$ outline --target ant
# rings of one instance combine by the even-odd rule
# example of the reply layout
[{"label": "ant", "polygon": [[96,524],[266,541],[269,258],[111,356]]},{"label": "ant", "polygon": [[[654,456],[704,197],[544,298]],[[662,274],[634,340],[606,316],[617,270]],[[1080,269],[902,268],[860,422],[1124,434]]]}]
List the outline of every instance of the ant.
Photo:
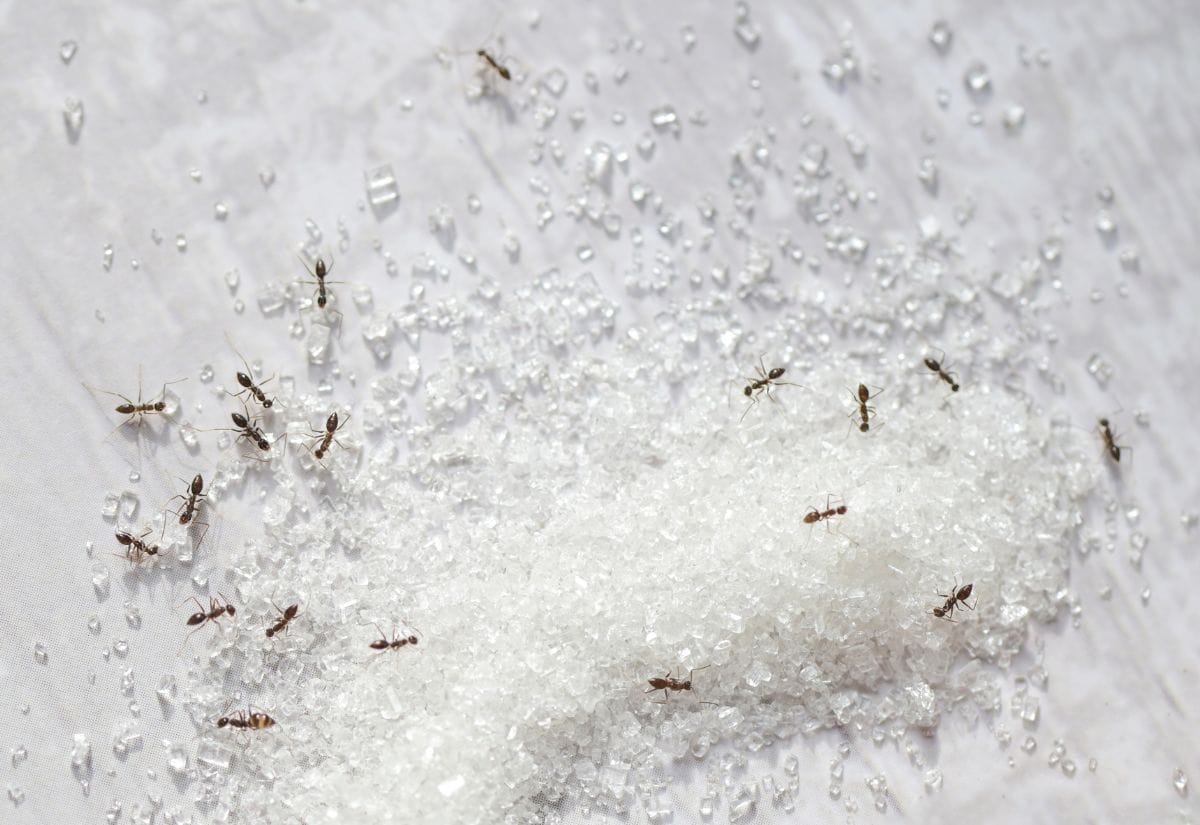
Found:
[{"label": "ant", "polygon": [[[302,282],[315,285],[314,302],[319,309],[326,310],[332,292],[327,287],[326,277],[332,269],[332,257],[330,263],[327,267],[323,257],[318,256],[313,267],[309,267],[308,263],[301,258],[301,262],[309,273],[315,280]],[[328,311],[336,315],[336,321],[340,322],[342,316],[340,312],[332,308]],[[327,283],[340,283],[331,281]],[[338,325],[340,331],[340,323]]]},{"label": "ant", "polygon": [[848,416],[852,418],[856,415],[860,416],[861,422],[859,426],[860,431],[865,433],[869,431],[869,418],[875,414],[875,408],[868,405],[868,401],[877,396],[884,390],[880,389],[873,397],[865,384],[860,383],[858,386],[857,395],[852,391],[851,394],[858,409]]},{"label": "ant", "polygon": [[226,339],[245,367],[246,372],[236,371],[236,380],[243,389],[236,393],[225,392],[229,395],[239,398],[248,393],[265,409],[271,409],[276,399],[268,398],[260,386],[274,379],[274,375],[257,384],[253,380],[251,367],[242,354],[234,346],[227,334]]},{"label": "ant", "polygon": [[1120,462],[1122,449],[1128,450],[1131,448],[1116,444],[1116,437],[1111,430],[1109,421],[1107,417],[1102,417],[1098,421],[1106,452],[1116,462]]},{"label": "ant", "polygon": [[204,483],[202,475],[197,473],[183,494],[174,496],[171,500],[180,499],[184,502],[179,511],[173,511],[179,516],[179,525],[189,525],[195,520],[195,524],[207,527],[207,523],[195,519],[199,506],[199,499],[207,496],[203,491]]},{"label": "ant", "polygon": [[[702,670],[712,665],[707,665],[700,668],[690,669],[688,679],[684,680],[671,677],[670,669],[664,677],[654,677],[646,680],[651,687],[644,692],[648,693],[655,692],[660,689],[664,691],[664,700],[659,704],[665,704],[669,698],[669,691],[692,691],[692,676],[696,670]],[[713,702],[705,702],[701,699],[701,703],[717,705]]]},{"label": "ant", "polygon": [[266,713],[250,711],[249,705],[246,712],[238,711],[233,714],[220,716],[216,722],[216,727],[220,729],[227,726],[244,730],[249,729],[259,730],[269,728],[276,724],[275,720]]},{"label": "ant", "polygon": [[271,446],[261,428],[254,424],[243,413],[233,412],[230,417],[238,431],[237,440],[246,439],[255,444],[260,451],[268,451]]},{"label": "ant", "polygon": [[511,79],[511,73],[509,69],[500,63],[485,49],[479,48],[475,54],[482,59],[502,78],[507,81]]},{"label": "ant", "polygon": [[801,385],[779,380],[786,372],[785,367],[777,367],[767,370],[760,355],[760,364],[755,367],[756,372],[758,377],[746,379],[748,382],[743,389],[744,396],[750,399],[751,405],[747,407],[739,421],[743,420],[750,410],[759,400],[759,396],[765,392],[772,401],[776,400],[771,393],[771,387],[785,385],[796,386],[800,387]]},{"label": "ant", "polygon": [[[939,360],[928,357],[924,357],[924,362],[925,366],[950,386],[952,392],[959,392],[960,386],[957,382],[957,374],[944,370]],[[944,351],[938,351],[941,352],[940,359],[944,359],[945,355]]]},{"label": "ant", "polygon": [[151,530],[147,528],[139,537],[120,530],[115,533],[116,540],[123,546],[127,548],[124,557],[133,564],[139,564],[144,557],[158,555],[160,551],[160,546],[148,544],[143,540],[145,536],[150,534]]},{"label": "ant", "polygon": [[141,424],[147,415],[156,414],[163,415],[167,414],[166,387],[187,380],[185,378],[163,383],[158,401],[142,401],[142,373],[139,367],[138,388],[138,393],[136,402],[119,393],[84,385],[88,389],[95,392],[101,392],[122,399],[124,403],[117,405],[115,411],[128,417],[114,428],[114,432],[135,419]]},{"label": "ant", "polygon": [[324,431],[320,431],[310,428],[314,441],[317,445],[315,450],[311,450],[317,459],[321,460],[329,449],[331,442],[341,443],[336,440],[335,435],[336,431],[346,424],[350,417],[349,413],[339,422],[339,414],[335,411],[328,416]]},{"label": "ant", "polygon": [[373,623],[380,633],[381,638],[371,642],[369,646],[372,650],[383,651],[388,649],[397,650],[407,645],[414,645],[418,644],[418,639],[416,635],[401,636],[397,636],[393,629],[393,636],[390,641],[377,623]]},{"label": "ant", "polygon": [[828,521],[833,515],[844,515],[847,511],[847,506],[844,504],[831,508],[829,505],[829,499],[827,496],[827,502],[826,509],[823,511],[816,508],[810,508],[803,518],[804,523],[814,524],[822,520]]},{"label": "ant", "polygon": [[298,614],[298,604],[293,604],[289,606],[284,610],[280,609],[272,600],[272,604],[280,614],[280,618],[270,627],[266,628],[265,635],[269,638],[286,629],[288,625]]},{"label": "ant", "polygon": [[949,621],[953,621],[952,616],[954,610],[958,607],[959,603],[964,607],[974,610],[974,605],[967,604],[967,600],[972,594],[973,584],[969,583],[959,587],[956,582],[950,594],[936,594],[946,600],[943,606],[933,608],[932,612],[935,617],[945,618]]},{"label": "ant", "polygon": [[213,622],[219,626],[219,619],[226,614],[231,618],[236,615],[236,609],[223,594],[219,594],[221,599],[209,597],[209,605],[207,612],[202,604],[195,596],[189,597],[200,608],[199,612],[194,613],[186,620],[186,626],[195,627],[185,639],[184,646],[192,634],[209,622]]}]

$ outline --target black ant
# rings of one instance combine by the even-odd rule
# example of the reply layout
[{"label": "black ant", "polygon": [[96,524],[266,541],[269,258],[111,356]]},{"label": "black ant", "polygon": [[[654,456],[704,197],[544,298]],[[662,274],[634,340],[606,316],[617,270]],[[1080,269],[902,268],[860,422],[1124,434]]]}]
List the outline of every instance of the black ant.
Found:
[{"label": "black ant", "polygon": [[509,69],[500,63],[485,49],[479,48],[476,53],[482,59],[502,78],[507,81],[511,79],[511,73]]},{"label": "black ant", "polygon": [[322,459],[330,447],[331,442],[341,443],[336,440],[335,435],[336,431],[346,424],[351,416],[348,412],[339,422],[339,414],[335,411],[328,416],[324,431],[317,430],[310,428],[316,446],[315,450],[310,450],[318,460]]},{"label": "black ant", "polygon": [[165,415],[167,411],[166,392],[166,387],[187,380],[184,378],[164,383],[160,391],[160,395],[158,401],[142,401],[142,375],[139,367],[138,388],[138,394],[136,402],[119,393],[84,385],[88,389],[95,392],[101,392],[122,399],[124,403],[117,405],[115,411],[128,417],[114,428],[114,431],[137,419],[139,426],[147,415],[156,414]]},{"label": "black ant", "polygon": [[180,499],[183,503],[179,511],[173,511],[179,516],[179,525],[188,525],[192,523],[208,527],[207,523],[200,521],[196,518],[199,507],[199,499],[207,496],[203,491],[204,483],[202,475],[197,473],[183,494],[174,496],[171,500]]},{"label": "black ant", "polygon": [[1120,462],[1122,449],[1128,450],[1131,448],[1116,444],[1116,437],[1111,430],[1108,418],[1103,417],[1098,420],[1105,449],[1109,456],[1116,462]]},{"label": "black ant", "polygon": [[974,606],[967,603],[973,589],[973,584],[969,583],[959,587],[956,582],[950,594],[936,594],[946,600],[943,606],[933,608],[932,612],[935,617],[945,618],[949,621],[953,621],[952,614],[959,604],[974,611]]},{"label": "black ant", "polygon": [[279,608],[272,600],[272,604],[280,614],[280,618],[270,627],[266,628],[265,635],[269,638],[286,629],[288,625],[298,614],[298,604],[293,604],[289,606],[284,610]]},{"label": "black ant", "polygon": [[760,364],[755,367],[758,377],[746,379],[748,382],[743,389],[743,393],[751,402],[744,412],[740,420],[744,420],[750,409],[759,401],[759,397],[764,391],[773,402],[775,399],[771,392],[771,387],[784,385],[795,386],[802,386],[794,383],[779,380],[786,372],[785,367],[777,367],[767,370],[760,355]]},{"label": "black ant", "polygon": [[236,615],[236,609],[223,594],[219,594],[221,599],[209,597],[209,606],[206,610],[201,602],[194,596],[188,598],[196,603],[200,610],[189,617],[186,622],[186,626],[195,628],[185,637],[184,646],[192,635],[210,621],[219,626],[219,619],[226,614],[231,618]]},{"label": "black ant", "polygon": [[372,650],[383,651],[388,649],[397,650],[407,645],[418,645],[418,640],[417,635],[397,636],[394,629],[392,638],[389,642],[386,635],[377,623],[373,623],[380,633],[381,638],[371,642],[369,646]]},{"label": "black ant", "polygon": [[249,419],[242,413],[232,412],[231,419],[237,429],[238,435],[236,440],[246,439],[255,445],[260,451],[268,451],[271,445],[260,427]]},{"label": "black ant", "polygon": [[857,415],[862,419],[859,428],[861,432],[869,432],[869,418],[875,414],[875,407],[868,406],[868,402],[873,397],[877,397],[882,391],[882,390],[872,395],[865,384],[860,383],[858,386],[857,395],[852,391],[851,394],[858,409],[850,414],[850,417]]},{"label": "black ant", "polygon": [[134,564],[140,563],[144,557],[158,555],[162,549],[157,545],[148,544],[144,540],[145,536],[149,535],[151,531],[148,527],[139,537],[123,531],[116,531],[115,537],[119,544],[127,548],[125,553],[122,557]]},{"label": "black ant", "polygon": [[[664,691],[664,700],[659,704],[665,704],[669,698],[669,691],[692,691],[692,676],[696,670],[702,670],[712,665],[707,665],[700,668],[690,669],[688,679],[684,680],[671,677],[670,669],[665,677],[654,677],[646,680],[651,687],[644,692],[648,693],[655,692],[660,689]],[[705,704],[717,705],[713,702],[705,702],[701,700]]]},{"label": "black ant", "polygon": [[814,524],[822,520],[828,521],[832,516],[839,515],[844,515],[847,511],[847,506],[843,504],[836,507],[830,507],[828,497],[827,502],[826,509],[823,511],[816,508],[810,508],[803,518],[804,523]]},{"label": "black ant", "polygon": [[274,375],[257,384],[253,380],[251,367],[242,354],[232,344],[227,334],[226,338],[245,367],[246,372],[236,371],[236,380],[243,389],[236,393],[226,393],[234,397],[240,397],[248,393],[265,409],[269,409],[274,405],[275,399],[267,397],[260,385],[273,380]]},{"label": "black ant", "polygon": [[276,724],[275,720],[266,713],[250,711],[249,706],[245,712],[239,711],[229,715],[222,715],[216,722],[216,727],[220,729],[227,726],[244,730],[252,729],[260,730],[272,727]]},{"label": "black ant", "polygon": [[[961,388],[957,382],[957,374],[944,370],[940,362],[941,361],[925,356],[924,361],[925,366],[950,386],[952,392],[956,392]],[[940,359],[944,359],[944,352],[940,351],[941,353]]]},{"label": "black ant", "polygon": [[[332,293],[327,287],[327,283],[337,283],[332,281],[327,282],[326,277],[332,269],[332,258],[328,268],[323,257],[317,257],[314,267],[310,268],[307,262],[301,258],[301,262],[309,273],[316,280],[303,282],[315,285],[314,302],[319,309],[325,311]],[[327,311],[333,314],[340,333],[340,322],[342,315],[338,310],[332,308]]]}]

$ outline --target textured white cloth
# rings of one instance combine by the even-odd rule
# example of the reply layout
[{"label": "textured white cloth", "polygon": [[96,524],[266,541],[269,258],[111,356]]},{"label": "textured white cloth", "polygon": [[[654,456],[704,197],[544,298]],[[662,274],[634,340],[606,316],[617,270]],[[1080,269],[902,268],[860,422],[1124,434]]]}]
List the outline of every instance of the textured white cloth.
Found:
[{"label": "textured white cloth", "polygon": [[[763,797],[746,823],[842,820],[852,797],[864,822],[876,818],[865,779],[885,774],[892,822],[1167,822],[1200,815],[1195,798],[1171,787],[1176,766],[1200,778],[1195,681],[1199,666],[1196,538],[1180,527],[1180,511],[1200,506],[1196,375],[1200,192],[1196,90],[1200,85],[1200,6],[1175,2],[966,3],[951,13],[936,3],[863,3],[755,2],[749,12],[762,37],[754,49],[736,37],[733,5],[563,3],[510,9],[468,4],[233,4],[220,7],[137,2],[7,5],[0,62],[4,264],[0,380],[7,391],[0,451],[2,526],[0,632],[0,751],[27,748],[27,761],[0,763],[0,786],[24,790],[20,805],[0,796],[0,823],[95,823],[116,799],[127,815],[156,796],[186,811],[192,790],[168,772],[161,739],[187,744],[195,732],[183,713],[155,699],[159,677],[178,672],[189,571],[145,579],[126,571],[100,510],[107,492],[136,491],[143,518],[213,463],[213,448],[190,454],[173,426],[113,433],[115,401],[80,384],[133,394],[140,366],[147,399],[167,380],[187,403],[180,417],[208,427],[225,426],[213,389],[238,366],[222,336],[264,364],[304,364],[303,343],[288,335],[289,315],[262,318],[255,301],[264,284],[296,278],[294,250],[311,218],[337,253],[335,276],[372,287],[377,308],[394,309],[407,299],[409,262],[423,250],[448,258],[426,227],[431,208],[447,202],[458,218],[455,254],[474,249],[483,270],[509,286],[548,266],[571,266],[585,240],[597,248],[592,268],[611,296],[627,295],[621,321],[649,320],[666,305],[624,293],[621,267],[630,245],[589,236],[560,209],[577,170],[531,165],[536,114],[496,99],[467,103],[481,42],[534,81],[557,67],[569,78],[551,131],[575,165],[595,139],[630,152],[633,172],[618,171],[613,187],[629,228],[639,213],[622,193],[631,177],[644,178],[671,209],[690,210],[704,191],[724,189],[729,152],[748,129],[770,125],[790,158],[806,139],[804,116],[869,145],[857,186],[878,192],[877,229],[911,232],[926,215],[954,228],[953,209],[972,199],[976,218],[960,231],[965,272],[1012,268],[1053,234],[1063,236],[1061,301],[1052,297],[1044,322],[1060,336],[1054,365],[1067,391],[1052,402],[1084,427],[1106,410],[1135,450],[1118,498],[1121,511],[1136,503],[1149,546],[1140,570],[1126,561],[1125,515],[1118,550],[1075,563],[1070,583],[1083,605],[1082,624],[1042,628],[1049,682],[1035,727],[1004,714],[1012,744],[950,716],[920,750],[945,776],[944,787],[929,793],[905,753],[856,739],[838,802],[828,798],[829,766],[841,733],[788,743],[750,761],[747,779],[770,770],[782,781],[784,756],[799,755],[802,792],[796,815],[784,816]],[[220,571],[222,549],[259,532],[250,504],[222,509],[194,569]],[[402,201],[380,220],[365,205],[364,171],[387,162],[395,169]],[[674,824],[699,823],[698,795],[708,763],[678,765]],[[347,294],[342,370],[369,377],[375,369]],[[635,149],[656,106],[675,106],[682,134],[659,133],[652,160]],[[144,743],[122,760],[113,754],[111,736],[136,699]],[[90,795],[73,779],[69,756],[74,733],[86,732],[94,745]],[[819,73],[823,59],[842,54],[842,39],[852,47],[860,73],[837,90]],[[1096,232],[1097,190],[1114,190],[1115,246]],[[988,65],[990,99],[971,103],[962,76],[975,59]],[[558,217],[539,233],[531,177],[551,187]],[[85,543],[112,575],[110,595],[98,603]],[[926,36],[942,14],[955,32],[948,54],[939,55]],[[1095,352],[1115,368],[1106,392],[1099,390],[1084,366]],[[941,170],[936,197],[915,179],[921,157],[930,155]],[[1076,776],[1046,766],[1054,738],[1064,739]],[[83,127],[71,137],[62,121],[65,97],[83,102]],[[1008,135],[1001,119],[1010,104],[1025,107],[1024,127]],[[501,249],[506,226],[522,238],[516,264]],[[393,276],[372,246],[376,237],[400,266]],[[1139,250],[1137,271],[1121,268],[1119,249]],[[128,655],[100,656],[119,638],[129,640]],[[468,219],[468,195],[479,195],[485,211]],[[337,220],[345,219],[350,249],[338,248]],[[69,64],[57,52],[67,39],[79,44]],[[218,369],[214,385],[198,380],[203,363]],[[696,30],[696,48],[684,51],[683,25]],[[566,119],[578,107],[589,115],[577,130]],[[127,621],[125,601],[140,610],[140,628]],[[1150,427],[1133,423],[1137,408],[1150,411]],[[35,662],[34,643],[46,644],[48,663]],[[119,689],[124,670],[134,673],[129,696]],[[1038,740],[1032,756],[1018,747],[1029,734]],[[595,72],[599,92],[586,89],[583,72]],[[298,383],[319,380],[294,366]]]}]

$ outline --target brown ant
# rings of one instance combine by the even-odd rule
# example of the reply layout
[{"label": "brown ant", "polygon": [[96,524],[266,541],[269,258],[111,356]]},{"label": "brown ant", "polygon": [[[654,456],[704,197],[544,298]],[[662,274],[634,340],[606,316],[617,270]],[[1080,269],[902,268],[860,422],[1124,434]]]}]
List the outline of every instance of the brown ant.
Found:
[{"label": "brown ant", "polygon": [[255,445],[260,451],[270,451],[270,444],[261,428],[243,413],[232,412],[231,419],[237,429],[238,435],[236,440],[246,439]]},{"label": "brown ant", "polygon": [[123,556],[133,564],[138,564],[147,556],[158,555],[161,551],[160,546],[148,544],[144,540],[145,536],[149,535],[151,531],[148,527],[139,537],[123,531],[117,531],[114,536],[118,542],[127,549]]},{"label": "brown ant", "polygon": [[[418,645],[418,640],[417,635],[397,636],[394,629],[392,638],[390,641],[377,623],[373,623],[380,633],[381,638],[371,642],[368,646],[373,650],[382,651],[389,649],[397,650],[407,645]],[[413,628],[416,633],[420,633],[420,631]]]},{"label": "brown ant", "polygon": [[[171,500],[180,499],[183,503],[180,510],[174,511],[178,516],[180,525],[188,525],[194,523],[198,526],[202,525],[207,528],[207,523],[195,519],[199,508],[199,499],[207,496],[203,491],[204,483],[202,475],[197,473],[183,494],[174,496]],[[204,541],[202,536],[200,542]]]},{"label": "brown ant", "polygon": [[936,594],[946,600],[942,607],[933,607],[932,612],[935,617],[945,618],[949,621],[953,621],[952,616],[953,612],[961,602],[962,607],[974,610],[974,605],[968,604],[967,600],[972,594],[973,584],[969,583],[959,587],[956,582],[950,594]]},{"label": "brown ant", "polygon": [[864,433],[869,431],[869,418],[876,413],[875,408],[868,405],[868,401],[877,396],[884,390],[881,389],[872,396],[866,384],[859,383],[856,395],[852,390],[851,394],[858,409],[850,414],[851,419],[857,414],[861,419],[858,429]]},{"label": "brown ant", "polygon": [[1131,450],[1116,443],[1116,437],[1111,430],[1109,421],[1107,417],[1102,417],[1098,421],[1105,449],[1109,456],[1116,462],[1120,462],[1122,449]]},{"label": "brown ant", "polygon": [[288,625],[298,614],[298,604],[293,604],[287,607],[286,610],[280,609],[272,600],[272,604],[280,614],[280,618],[270,627],[266,628],[265,635],[269,638],[286,629]]},{"label": "brown ant", "polygon": [[479,48],[476,52],[477,56],[484,60],[486,64],[492,68],[500,77],[507,81],[511,79],[511,73],[509,69],[500,63],[485,49]]},{"label": "brown ant", "polygon": [[[315,280],[302,282],[314,285],[316,289],[314,295],[314,302],[319,309],[326,310],[332,292],[327,287],[326,277],[332,269],[332,257],[330,263],[327,267],[323,257],[318,256],[313,267],[309,267],[308,263],[301,258],[301,262],[309,273]],[[343,316],[338,310],[330,308],[329,312],[333,313],[338,323]],[[339,283],[333,281],[327,283]]]},{"label": "brown ant", "polygon": [[201,602],[194,596],[188,597],[201,609],[197,612],[192,614],[186,621],[186,626],[195,628],[185,637],[184,646],[192,635],[210,621],[219,626],[219,619],[226,614],[231,618],[236,615],[236,609],[223,594],[219,594],[221,599],[209,597],[209,606],[206,610]]},{"label": "brown ant", "polygon": [[318,460],[322,459],[330,447],[331,442],[341,443],[336,440],[335,435],[336,431],[346,424],[351,416],[348,412],[339,423],[339,414],[335,411],[328,416],[324,431],[320,431],[310,428],[316,448],[310,450]]},{"label": "brown ant", "polygon": [[801,387],[801,385],[779,380],[786,372],[785,367],[777,367],[767,370],[761,355],[759,364],[755,368],[758,377],[746,379],[748,383],[743,387],[743,395],[749,399],[751,403],[746,409],[739,421],[743,420],[750,410],[759,400],[759,396],[765,392],[769,399],[776,401],[771,391],[771,387],[785,385]]},{"label": "brown ant", "polygon": [[115,411],[128,417],[114,428],[114,432],[132,421],[137,420],[140,425],[147,415],[155,414],[165,415],[167,411],[166,392],[166,387],[187,380],[185,378],[167,382],[163,384],[157,401],[142,401],[142,373],[139,367],[137,402],[119,393],[84,385],[88,389],[94,392],[101,392],[122,399],[123,403],[116,406]]},{"label": "brown ant", "polygon": [[220,729],[227,726],[244,730],[260,730],[272,727],[276,724],[275,720],[266,713],[258,712],[251,712],[248,706],[245,712],[240,711],[227,715],[222,715],[216,722],[216,727]]},{"label": "brown ant", "polygon": [[828,521],[832,516],[839,515],[844,515],[847,511],[847,506],[844,504],[834,507],[829,507],[829,499],[827,496],[827,502],[826,509],[822,511],[816,508],[810,508],[803,518],[804,523],[813,524],[823,520]]},{"label": "brown ant", "polygon": [[265,409],[269,409],[274,405],[275,399],[267,397],[261,385],[273,380],[274,375],[257,384],[253,380],[251,367],[242,354],[234,347],[227,334],[226,339],[245,367],[246,372],[236,371],[236,380],[243,389],[236,393],[230,393],[226,391],[228,395],[239,398],[248,393]]},{"label": "brown ant", "polygon": [[945,352],[939,350],[941,354],[938,360],[928,357],[923,358],[925,366],[950,386],[952,392],[958,392],[960,387],[957,381],[957,374],[945,370],[939,360],[944,360]]},{"label": "brown ant", "polygon": [[[712,665],[707,665],[700,668],[690,669],[688,679],[683,680],[671,677],[670,669],[664,677],[654,677],[646,680],[651,687],[644,692],[648,693],[655,692],[660,689],[664,691],[664,700],[659,704],[665,704],[669,698],[670,691],[692,691],[692,676],[696,670],[702,670]],[[701,701],[702,703],[716,705],[717,703]]]}]

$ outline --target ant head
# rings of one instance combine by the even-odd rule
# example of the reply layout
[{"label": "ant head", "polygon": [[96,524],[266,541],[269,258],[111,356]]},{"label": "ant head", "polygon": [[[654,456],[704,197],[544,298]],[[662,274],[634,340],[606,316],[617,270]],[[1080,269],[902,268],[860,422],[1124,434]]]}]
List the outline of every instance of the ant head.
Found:
[{"label": "ant head", "polygon": [[262,406],[265,408],[271,408],[273,405],[273,399],[267,399],[262,402]]},{"label": "ant head", "polygon": [[271,638],[277,631],[273,628],[266,628],[265,634],[267,638]]},{"label": "ant head", "polygon": [[157,412],[163,412],[166,407],[166,402],[161,400],[154,403],[152,408]]},{"label": "ant head", "polygon": [[223,728],[227,726],[230,722],[229,718],[223,716],[217,720],[216,724],[217,728]]},{"label": "ant head", "polygon": [[681,689],[686,691],[692,689],[692,681],[689,677],[689,679],[685,680],[681,683]]},{"label": "ant head", "polygon": [[869,431],[869,427],[868,423],[864,422],[859,425],[860,432],[864,432],[864,433]]},{"label": "ant head", "polygon": [[236,616],[236,608],[231,604],[226,603],[224,608],[227,613],[231,616]]},{"label": "ant head", "polygon": [[956,392],[959,391],[959,384],[955,383],[951,383],[951,388],[952,392]]},{"label": "ant head", "polygon": [[777,379],[784,375],[786,369],[782,367],[777,367],[771,369],[768,373],[768,379],[773,380]]},{"label": "ant head", "polygon": [[418,638],[414,635],[409,635],[406,640],[408,644],[415,645],[418,643]]},{"label": "ant head", "polygon": [[743,392],[746,397],[751,397],[753,389],[751,385],[745,385]]},{"label": "ant head", "polygon": [[1098,422],[1101,427],[1105,428],[1109,428],[1109,420],[1105,417],[1101,417]]},{"label": "ant head", "polygon": [[231,413],[231,418],[236,427],[243,429],[249,428],[249,421],[243,414],[236,412]]},{"label": "ant head", "polygon": [[267,451],[270,449],[270,445],[268,441],[264,438],[260,438],[256,443],[258,448],[263,451]]},{"label": "ant head", "polygon": [[326,307],[327,299],[325,295],[320,295],[317,300],[317,304],[319,308],[323,309]]},{"label": "ant head", "polygon": [[945,608],[941,607],[936,607],[932,609],[933,616],[940,618],[944,617],[946,612]]}]

